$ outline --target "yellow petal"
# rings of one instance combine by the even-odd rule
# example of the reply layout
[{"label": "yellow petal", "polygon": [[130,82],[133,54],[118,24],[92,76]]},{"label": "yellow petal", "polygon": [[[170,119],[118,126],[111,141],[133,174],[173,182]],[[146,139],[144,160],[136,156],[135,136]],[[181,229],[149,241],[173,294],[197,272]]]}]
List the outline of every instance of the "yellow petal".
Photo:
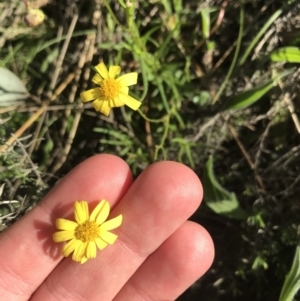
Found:
[{"label": "yellow petal", "polygon": [[82,102],[86,102],[91,101],[97,98],[101,97],[101,95],[100,88],[95,88],[82,92],[80,95],[80,99],[81,97]]},{"label": "yellow petal", "polygon": [[58,218],[57,220],[56,218],[56,225],[57,229],[62,230],[73,230],[79,225],[76,222],[68,220],[62,218]]},{"label": "yellow petal", "polygon": [[102,239],[109,244],[113,244],[116,240],[118,236],[118,235],[115,234],[107,231],[104,231],[100,233],[100,238]]},{"label": "yellow petal", "polygon": [[121,86],[120,91],[125,94],[128,94],[129,90],[129,88],[125,86]]},{"label": "yellow petal", "polygon": [[72,259],[77,262],[81,262],[81,260],[84,256],[86,252],[87,243],[85,243],[81,241],[77,240],[78,243],[77,244],[72,256]]},{"label": "yellow petal", "polygon": [[109,78],[114,79],[116,75],[118,75],[119,74],[121,70],[120,66],[110,66],[109,69]]},{"label": "yellow petal", "polygon": [[108,116],[110,111],[110,109],[109,102],[106,100],[102,100],[98,99],[96,100],[92,103],[92,104],[96,111],[98,111],[102,113],[106,116]]},{"label": "yellow petal", "polygon": [[92,242],[89,242],[86,249],[86,252],[85,256],[88,260],[90,258],[95,258],[96,256],[97,251],[96,242],[94,241],[90,241]]},{"label": "yellow petal", "polygon": [[91,222],[92,221],[97,221],[95,222],[99,225],[103,223],[107,218],[110,212],[110,207],[109,203],[105,200],[102,200],[95,208],[92,213],[90,217]]},{"label": "yellow petal", "polygon": [[83,256],[80,262],[82,264],[84,264],[88,259],[84,256]]},{"label": "yellow petal", "polygon": [[92,83],[93,82],[96,84],[100,85],[100,83],[101,83],[103,79],[102,78],[99,74],[95,74],[92,79]]},{"label": "yellow petal", "polygon": [[141,104],[142,103],[132,97],[128,95],[121,93],[120,92],[119,97],[121,100],[122,101],[133,110],[137,110],[140,106]]},{"label": "yellow petal", "polygon": [[105,79],[108,78],[108,71],[104,63],[102,62],[96,66],[95,67],[95,68],[97,71],[102,77],[103,78]]},{"label": "yellow petal", "polygon": [[76,201],[74,205],[74,213],[75,219],[78,224],[82,224],[83,223],[89,219],[89,212],[88,203],[85,201]]},{"label": "yellow petal", "polygon": [[116,79],[120,84],[124,86],[128,86],[135,85],[137,82],[138,73],[134,72],[130,73],[128,73],[124,75],[123,75]]},{"label": "yellow petal", "polygon": [[101,225],[100,225],[99,229],[101,234],[102,230],[103,232],[112,230],[120,226],[122,222],[122,214],[118,216],[108,221],[107,221]]},{"label": "yellow petal", "polygon": [[94,107],[96,111],[100,111],[103,104],[103,102],[108,101],[103,99],[98,98],[98,99],[95,100],[92,104]]},{"label": "yellow petal", "polygon": [[75,239],[73,239],[70,241],[63,247],[62,252],[64,257],[66,257],[70,255],[77,247],[79,243],[79,241]]},{"label": "yellow petal", "polygon": [[109,101],[109,106],[112,107],[120,107],[125,105],[123,101],[120,101],[122,100],[118,97],[113,98],[115,99]]},{"label": "yellow petal", "polygon": [[74,233],[74,231],[58,231],[60,232],[56,232],[53,234],[53,238],[54,242],[58,243],[59,242],[67,241],[71,239],[75,238]]},{"label": "yellow petal", "polygon": [[100,238],[97,238],[96,240],[96,244],[99,249],[102,250],[108,245],[107,243]]}]

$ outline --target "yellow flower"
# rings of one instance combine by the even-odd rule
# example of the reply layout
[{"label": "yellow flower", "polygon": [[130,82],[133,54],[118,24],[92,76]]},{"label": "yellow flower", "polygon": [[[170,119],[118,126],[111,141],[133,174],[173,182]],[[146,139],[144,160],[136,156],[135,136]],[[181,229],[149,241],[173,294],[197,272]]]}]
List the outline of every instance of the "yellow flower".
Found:
[{"label": "yellow flower", "polygon": [[129,89],[128,87],[137,83],[137,72],[128,73],[117,78],[114,78],[119,74],[121,70],[120,66],[110,66],[108,70],[103,62],[94,67],[98,73],[91,79],[94,83],[100,86],[81,93],[80,95],[82,102],[87,102],[92,101],[92,104],[96,111],[99,111],[105,115],[108,116],[111,108],[115,107],[119,107],[125,105],[129,106],[131,109],[136,110],[141,106],[141,102],[128,95]]},{"label": "yellow flower", "polygon": [[28,6],[27,9],[27,13],[25,17],[25,23],[30,27],[35,27],[39,25],[44,21],[45,17],[45,16],[42,10],[38,9],[34,9]]},{"label": "yellow flower", "polygon": [[75,222],[61,218],[56,219],[56,226],[59,231],[53,234],[53,240],[58,243],[64,241],[68,241],[63,248],[62,252],[64,257],[68,256],[73,252],[72,258],[74,261],[83,263],[87,261],[88,259],[96,257],[97,247],[102,250],[109,244],[113,244],[116,240],[118,236],[108,231],[115,229],[120,226],[122,222],[122,214],[108,221],[106,221],[110,211],[110,205],[106,200],[102,200],[95,208],[90,216],[89,213],[88,203],[85,201],[76,201],[74,205],[74,212]]}]

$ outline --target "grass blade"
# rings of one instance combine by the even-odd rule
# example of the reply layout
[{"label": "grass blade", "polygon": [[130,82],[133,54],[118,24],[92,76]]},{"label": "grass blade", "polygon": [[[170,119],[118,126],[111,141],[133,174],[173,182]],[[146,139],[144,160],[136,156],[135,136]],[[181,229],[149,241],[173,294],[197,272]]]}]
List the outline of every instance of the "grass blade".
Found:
[{"label": "grass blade", "polygon": [[284,283],[282,289],[280,296],[279,301],[293,301],[295,296],[298,291],[300,287],[300,246],[298,245],[296,249],[296,251],[292,265],[290,272],[287,275]]},{"label": "grass blade", "polygon": [[284,72],[283,72],[272,79],[268,81],[263,85],[256,87],[256,88],[241,92],[241,93],[234,97],[230,99],[230,101],[226,105],[224,110],[233,110],[243,109],[248,107],[256,102],[261,98],[276,84],[278,80],[286,76],[292,72],[294,70],[288,70]]},{"label": "grass blade", "polygon": [[269,19],[263,27],[258,33],[247,48],[244,54],[240,60],[239,65],[243,65],[250,53],[255,46],[258,42],[262,36],[267,30],[274,22],[280,15],[282,12],[282,10],[277,10]]}]

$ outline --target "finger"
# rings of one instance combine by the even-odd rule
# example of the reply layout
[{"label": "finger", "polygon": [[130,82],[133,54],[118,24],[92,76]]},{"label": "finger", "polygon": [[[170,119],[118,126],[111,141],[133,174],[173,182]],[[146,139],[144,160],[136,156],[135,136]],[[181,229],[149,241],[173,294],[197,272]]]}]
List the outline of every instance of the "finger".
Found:
[{"label": "finger", "polygon": [[204,228],[197,224],[192,222],[186,222],[163,243],[142,265],[138,270],[125,285],[119,293],[112,301],[131,300],[129,301],[158,300],[174,300],[190,286],[194,282],[206,272],[212,263],[214,256],[214,249],[212,240],[210,236]]},{"label": "finger", "polygon": [[77,264],[69,260],[63,261],[53,272],[42,285],[33,297],[31,301],[42,300],[90,300],[112,300],[121,288],[148,256],[160,246],[174,231],[180,227],[199,205],[202,197],[202,187],[198,178],[193,171],[181,164],[173,162],[159,162],[148,167],[137,179],[113,211],[112,216],[123,214],[123,224],[114,232],[120,236],[114,245],[103,250],[96,259],[90,260],[83,265]]},{"label": "finger", "polygon": [[112,204],[116,203],[128,188],[132,181],[131,173],[126,163],[117,157],[109,155],[98,155],[87,160],[78,166],[65,177],[45,198],[41,203],[25,216],[0,235],[0,272],[0,292],[1,300],[28,300],[32,294],[59,262],[62,259],[60,246],[56,244],[52,241],[52,235],[55,230],[53,225],[56,218],[69,215],[73,206],[74,201],[85,199],[91,201],[96,201],[105,198]]}]

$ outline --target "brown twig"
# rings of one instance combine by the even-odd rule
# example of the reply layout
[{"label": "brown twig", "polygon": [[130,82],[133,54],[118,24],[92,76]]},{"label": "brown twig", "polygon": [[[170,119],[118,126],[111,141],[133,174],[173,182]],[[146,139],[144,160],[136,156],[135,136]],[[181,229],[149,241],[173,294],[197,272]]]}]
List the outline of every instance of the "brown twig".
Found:
[{"label": "brown twig", "polygon": [[[292,99],[296,97],[295,93],[291,98],[290,93],[286,92],[285,94],[284,92],[283,100],[287,106],[288,109],[290,113],[296,128],[299,134],[300,134],[300,125],[298,117],[295,111],[294,105]],[[283,92],[284,89],[284,86],[282,80],[279,79],[278,82],[278,84],[280,88]]]},{"label": "brown twig", "polygon": [[[76,94],[78,89],[78,82],[82,73],[82,69],[86,63],[91,61],[93,57],[94,53],[94,48],[96,36],[95,33],[87,36],[82,54],[81,55],[78,62],[77,71],[75,77],[75,81],[71,88],[71,92],[69,96],[69,103],[74,103]],[[80,103],[77,111],[75,115],[69,135],[63,150],[62,156],[60,156],[58,161],[56,162],[51,171],[53,174],[59,170],[66,160],[71,149],[78,127],[81,117],[83,109],[83,103]],[[70,109],[65,110],[65,120],[67,120],[71,113]],[[65,131],[67,124],[66,122],[60,133],[63,136],[65,133]]]},{"label": "brown twig", "polygon": [[[95,50],[96,35],[92,34],[87,36],[82,54],[81,55],[78,62],[78,71],[75,77],[75,82],[71,89],[72,92],[69,96],[69,102],[72,103],[74,102],[76,93],[78,88],[78,83],[81,73],[81,71],[85,64],[92,61]],[[76,113],[73,122],[67,141],[64,147],[63,153],[52,169],[50,173],[54,173],[59,170],[67,158],[74,140],[83,110],[83,103],[79,103],[79,109]],[[99,18],[101,14],[94,13],[93,24],[97,24]],[[86,69],[84,74],[85,78],[89,78],[90,74],[90,69]],[[65,121],[71,113],[70,109],[65,110]],[[64,135],[65,131],[64,128],[60,134]]]},{"label": "brown twig", "polygon": [[0,146],[0,153],[1,153],[7,150],[7,148],[13,144],[16,140],[17,139],[35,122],[44,111],[47,106],[45,103],[41,108],[30,117],[14,134],[9,138],[5,144]]},{"label": "brown twig", "polygon": [[[52,79],[50,85],[50,92],[51,94],[53,90],[56,85],[61,68],[62,64],[66,54],[70,41],[76,25],[78,18],[78,14],[75,14],[73,17],[67,33],[67,36],[65,40],[58,59],[56,66],[56,68],[52,77]],[[49,94],[50,98],[54,95]]]},{"label": "brown twig", "polygon": [[289,94],[290,93],[285,93],[284,97],[284,101],[286,104],[290,113],[296,128],[299,134],[300,134],[300,125],[298,117],[295,111],[294,105],[292,99],[295,98],[296,95],[294,94],[291,98]]},{"label": "brown twig", "polygon": [[221,116],[224,121],[226,124],[232,136],[236,142],[245,158],[247,162],[251,169],[252,170],[254,171],[255,177],[260,187],[264,192],[265,190],[265,186],[262,179],[255,169],[255,165],[246,149],[243,144],[240,140],[236,131],[231,125],[224,114],[225,113],[221,113]]},{"label": "brown twig", "polygon": [[224,1],[220,10],[216,23],[212,29],[211,28],[210,35],[211,35],[217,31],[217,30],[220,26],[221,25],[225,15],[225,9],[228,4],[228,2],[226,1]]}]

